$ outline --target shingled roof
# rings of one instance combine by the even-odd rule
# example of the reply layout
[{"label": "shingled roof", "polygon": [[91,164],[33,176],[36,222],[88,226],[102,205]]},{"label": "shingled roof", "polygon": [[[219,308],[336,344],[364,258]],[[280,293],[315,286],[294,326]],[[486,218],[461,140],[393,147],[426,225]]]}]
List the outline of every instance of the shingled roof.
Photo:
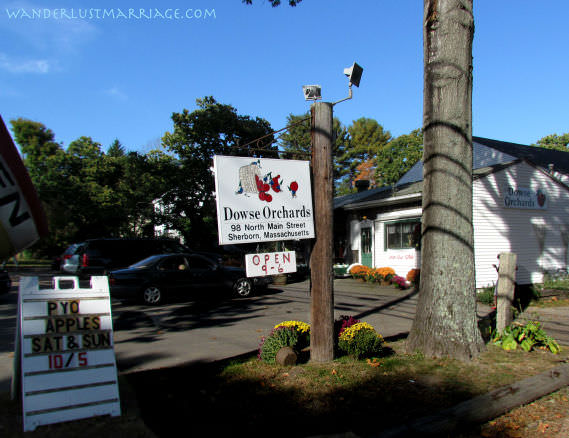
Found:
[{"label": "shingled roof", "polygon": [[[569,152],[548,149],[544,148],[494,140],[480,137],[473,137],[473,170],[512,162],[516,160],[523,159],[547,170],[551,163],[554,167],[555,171],[569,175]],[[396,184],[396,185],[419,181],[423,180],[423,166],[422,161],[418,161]]]},{"label": "shingled roof", "polygon": [[[555,171],[569,175],[569,152],[558,151],[544,148],[494,140],[480,137],[473,137],[473,172],[474,176],[485,174],[489,171],[496,170],[515,163],[524,160],[547,170],[552,164]],[[354,204],[364,204],[389,198],[409,195],[422,192],[423,164],[420,160],[393,186],[382,187],[334,198],[334,209],[354,206]]]}]

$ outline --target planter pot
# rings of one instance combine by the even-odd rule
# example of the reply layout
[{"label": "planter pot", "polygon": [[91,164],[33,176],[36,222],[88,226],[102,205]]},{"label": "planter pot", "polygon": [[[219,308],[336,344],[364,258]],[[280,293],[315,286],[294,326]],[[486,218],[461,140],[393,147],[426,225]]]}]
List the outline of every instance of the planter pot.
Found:
[{"label": "planter pot", "polygon": [[380,283],[381,286],[387,286],[391,285],[391,282],[387,280],[381,280]]},{"label": "planter pot", "polygon": [[273,277],[273,284],[278,285],[286,285],[287,283],[287,276],[285,275],[277,275]]}]

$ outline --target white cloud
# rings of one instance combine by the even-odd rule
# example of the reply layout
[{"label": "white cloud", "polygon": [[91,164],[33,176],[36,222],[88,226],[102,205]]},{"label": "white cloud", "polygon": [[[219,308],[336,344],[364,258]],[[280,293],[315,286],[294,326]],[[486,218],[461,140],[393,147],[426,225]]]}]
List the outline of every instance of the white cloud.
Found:
[{"label": "white cloud", "polygon": [[105,94],[115,99],[116,100],[123,102],[127,100],[128,100],[128,96],[116,86],[112,87],[112,88],[104,90]]},{"label": "white cloud", "polygon": [[13,73],[47,74],[51,69],[51,65],[49,61],[44,59],[32,60],[11,59],[5,53],[0,53],[0,69]]},{"label": "white cloud", "polygon": [[86,43],[91,41],[98,32],[95,25],[87,20],[42,18],[33,19],[9,18],[8,10],[12,16],[22,17],[22,10],[31,15],[33,10],[44,10],[45,6],[26,1],[16,0],[3,5],[1,11],[0,29],[9,37],[5,41],[11,36],[17,39],[21,50],[38,50],[60,54],[77,54]]}]

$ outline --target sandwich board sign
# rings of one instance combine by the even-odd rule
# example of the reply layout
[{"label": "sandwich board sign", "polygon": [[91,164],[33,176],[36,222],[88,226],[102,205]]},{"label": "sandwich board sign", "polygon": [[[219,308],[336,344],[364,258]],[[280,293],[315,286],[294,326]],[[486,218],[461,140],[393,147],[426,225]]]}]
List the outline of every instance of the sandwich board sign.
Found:
[{"label": "sandwich board sign", "polygon": [[[22,395],[24,432],[34,430],[37,426],[103,415],[120,416],[120,408],[116,363],[113,346],[112,320],[107,277],[91,277],[91,288],[79,288],[77,277],[54,277],[54,289],[39,289],[38,277],[20,277],[20,286],[18,321],[16,343],[15,371],[20,370]],[[70,281],[74,288],[60,289],[61,281]]]},{"label": "sandwich board sign", "polygon": [[41,237],[47,235],[48,229],[45,214],[32,182],[8,131],[0,116],[0,260],[5,259],[32,245]]},{"label": "sandwich board sign", "polygon": [[309,161],[223,156],[215,155],[214,162],[219,245],[259,242],[306,239],[315,238]]}]

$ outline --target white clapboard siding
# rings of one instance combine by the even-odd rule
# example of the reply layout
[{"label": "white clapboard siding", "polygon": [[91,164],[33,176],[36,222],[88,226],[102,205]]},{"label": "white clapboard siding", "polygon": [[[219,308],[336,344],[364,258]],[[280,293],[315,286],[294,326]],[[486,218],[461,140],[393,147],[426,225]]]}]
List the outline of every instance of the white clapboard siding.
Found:
[{"label": "white clapboard siding", "polygon": [[375,224],[374,255],[374,267],[390,267],[394,269],[397,275],[406,278],[407,273],[412,269],[419,268],[421,262],[420,251],[414,249],[403,249],[395,250],[385,249],[385,223],[390,221],[416,218],[420,218],[422,213],[421,208],[415,208],[397,210],[392,212],[377,214]]},{"label": "white clapboard siding", "polygon": [[[476,284],[478,288],[494,284],[498,275],[492,264],[498,264],[497,256],[501,252],[512,252],[517,254],[517,264],[516,281],[520,284],[542,282],[544,271],[566,266],[566,253],[560,233],[563,224],[569,224],[569,192],[566,187],[558,183],[543,172],[524,161],[504,169],[475,180],[473,190],[473,217],[475,246]],[[504,196],[508,187],[538,189],[544,191],[547,197],[547,209],[539,210],[504,208]],[[543,227],[545,231],[544,251],[541,255],[536,231],[536,227]]]}]

